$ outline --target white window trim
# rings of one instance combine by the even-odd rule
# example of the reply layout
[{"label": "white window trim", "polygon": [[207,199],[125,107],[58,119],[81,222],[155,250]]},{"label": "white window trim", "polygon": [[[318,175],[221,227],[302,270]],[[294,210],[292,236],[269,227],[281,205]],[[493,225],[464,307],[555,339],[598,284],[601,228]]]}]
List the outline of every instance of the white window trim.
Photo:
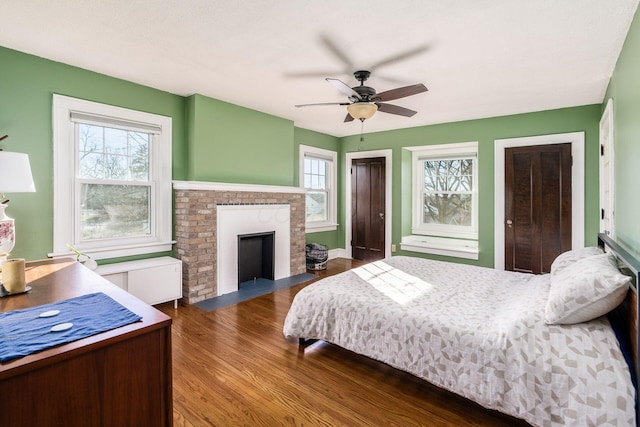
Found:
[{"label": "white window trim", "polygon": [[585,132],[574,132],[570,133],[503,139],[494,140],[494,191],[494,269],[504,270],[505,266],[505,237],[504,233],[505,211],[505,149],[511,147],[557,144],[570,142],[573,160],[572,173],[572,249],[584,247],[584,224],[585,210],[584,206],[585,172]]},{"label": "white window trim", "polygon": [[304,160],[307,155],[313,157],[325,159],[331,162],[328,179],[328,219],[325,221],[320,221],[306,222],[306,233],[311,233],[327,231],[335,231],[337,227],[337,152],[301,144],[299,147],[299,184],[300,188],[304,188]]},{"label": "white window trim", "polygon": [[[412,153],[413,180],[412,185],[413,192],[412,207],[412,234],[475,240],[478,240],[478,202],[479,198],[478,183],[478,141],[435,145],[408,148]],[[420,200],[422,199],[422,171],[417,167],[419,162],[427,158],[465,157],[464,156],[474,157],[473,182],[472,225],[468,227],[440,225],[430,226],[421,224],[422,212]]]},{"label": "white window trim", "polygon": [[[48,256],[59,256],[71,254],[67,244],[72,244],[95,259],[103,259],[168,251],[172,250],[172,210],[171,166],[172,118],[54,94],[53,99],[54,176],[54,211],[53,250]],[[71,120],[71,112],[112,118],[147,126],[158,127],[162,130],[157,136],[157,144],[149,151],[156,151],[152,158],[151,173],[156,189],[155,194],[156,202],[151,214],[155,230],[150,237],[144,238],[104,240],[101,244],[82,245],[74,242],[74,228],[77,214],[74,201],[75,189],[75,145],[74,124]]]}]

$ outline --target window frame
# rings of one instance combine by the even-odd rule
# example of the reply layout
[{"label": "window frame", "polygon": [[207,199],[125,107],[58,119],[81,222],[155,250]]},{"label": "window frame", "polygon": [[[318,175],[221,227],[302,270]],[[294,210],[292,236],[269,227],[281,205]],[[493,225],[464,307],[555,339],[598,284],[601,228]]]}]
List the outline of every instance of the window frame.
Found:
[{"label": "window frame", "polygon": [[[441,144],[411,148],[412,154],[413,179],[412,184],[413,197],[412,202],[412,234],[474,240],[478,240],[478,203],[479,199],[478,172],[479,167],[478,156],[478,141],[461,143]],[[472,222],[470,226],[435,224],[424,224],[422,220],[423,216],[422,206],[424,198],[424,161],[461,159],[462,158],[472,158],[473,164],[472,181]]]},{"label": "window frame", "polygon": [[[54,94],[53,100],[54,172],[54,208],[53,251],[48,256],[66,255],[71,253],[67,245],[70,244],[95,259],[103,259],[163,252],[172,250],[172,195],[171,179],[172,121],[170,117]],[[150,222],[150,235],[146,236],[100,239],[84,242],[79,241],[80,188],[85,179],[79,177],[78,171],[79,163],[77,141],[79,123],[89,122],[100,126],[133,129],[146,131],[151,134],[149,154]],[[104,184],[115,185],[125,185],[124,181],[113,181],[105,180]],[[81,117],[80,121],[74,118]]]},{"label": "window frame", "polygon": [[[299,187],[308,191],[313,189],[304,188],[304,171],[305,173],[304,162],[305,158],[311,158],[325,160],[327,164],[328,171],[326,172],[327,180],[326,186],[327,196],[327,220],[321,221],[306,221],[306,211],[305,216],[306,233],[311,233],[327,231],[335,231],[337,227],[337,152],[330,150],[303,145],[299,145]],[[305,195],[305,207],[306,205],[306,193]]]}]

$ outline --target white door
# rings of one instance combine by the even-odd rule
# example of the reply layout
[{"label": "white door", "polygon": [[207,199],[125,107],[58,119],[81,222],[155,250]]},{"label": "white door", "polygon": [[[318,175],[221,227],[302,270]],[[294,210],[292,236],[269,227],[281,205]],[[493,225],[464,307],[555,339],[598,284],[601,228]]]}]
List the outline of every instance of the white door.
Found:
[{"label": "white door", "polygon": [[613,131],[614,123],[612,99],[609,99],[600,121],[599,131],[600,145],[600,169],[599,173],[600,191],[600,232],[607,234],[611,237],[615,239],[614,226],[614,154]]}]

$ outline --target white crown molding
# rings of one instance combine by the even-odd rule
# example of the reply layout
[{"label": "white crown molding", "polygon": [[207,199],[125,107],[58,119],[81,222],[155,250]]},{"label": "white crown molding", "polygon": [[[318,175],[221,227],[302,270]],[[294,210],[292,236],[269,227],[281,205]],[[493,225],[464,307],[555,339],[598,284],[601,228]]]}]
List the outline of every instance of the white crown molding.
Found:
[{"label": "white crown molding", "polygon": [[176,190],[194,190],[217,191],[231,191],[254,192],[279,193],[296,193],[305,194],[307,190],[297,187],[281,186],[269,185],[247,184],[212,182],[194,181],[173,181],[173,188]]}]

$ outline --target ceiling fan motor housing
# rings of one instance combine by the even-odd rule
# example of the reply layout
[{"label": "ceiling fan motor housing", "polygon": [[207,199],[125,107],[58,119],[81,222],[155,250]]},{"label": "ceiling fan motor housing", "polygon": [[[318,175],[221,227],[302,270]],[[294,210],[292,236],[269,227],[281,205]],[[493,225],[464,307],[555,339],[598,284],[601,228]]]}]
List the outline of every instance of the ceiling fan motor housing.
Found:
[{"label": "ceiling fan motor housing", "polygon": [[370,76],[370,71],[364,70],[359,70],[354,72],[354,76],[361,84],[352,88],[353,90],[357,92],[361,99],[359,100],[351,100],[357,102],[369,102],[372,96],[376,94],[376,92],[374,88],[364,85],[364,81],[366,81]]},{"label": "ceiling fan motor housing", "polygon": [[368,101],[376,94],[376,90],[374,88],[367,86],[362,85],[360,86],[356,86],[352,88],[355,91],[359,94],[362,99],[362,101]]}]

